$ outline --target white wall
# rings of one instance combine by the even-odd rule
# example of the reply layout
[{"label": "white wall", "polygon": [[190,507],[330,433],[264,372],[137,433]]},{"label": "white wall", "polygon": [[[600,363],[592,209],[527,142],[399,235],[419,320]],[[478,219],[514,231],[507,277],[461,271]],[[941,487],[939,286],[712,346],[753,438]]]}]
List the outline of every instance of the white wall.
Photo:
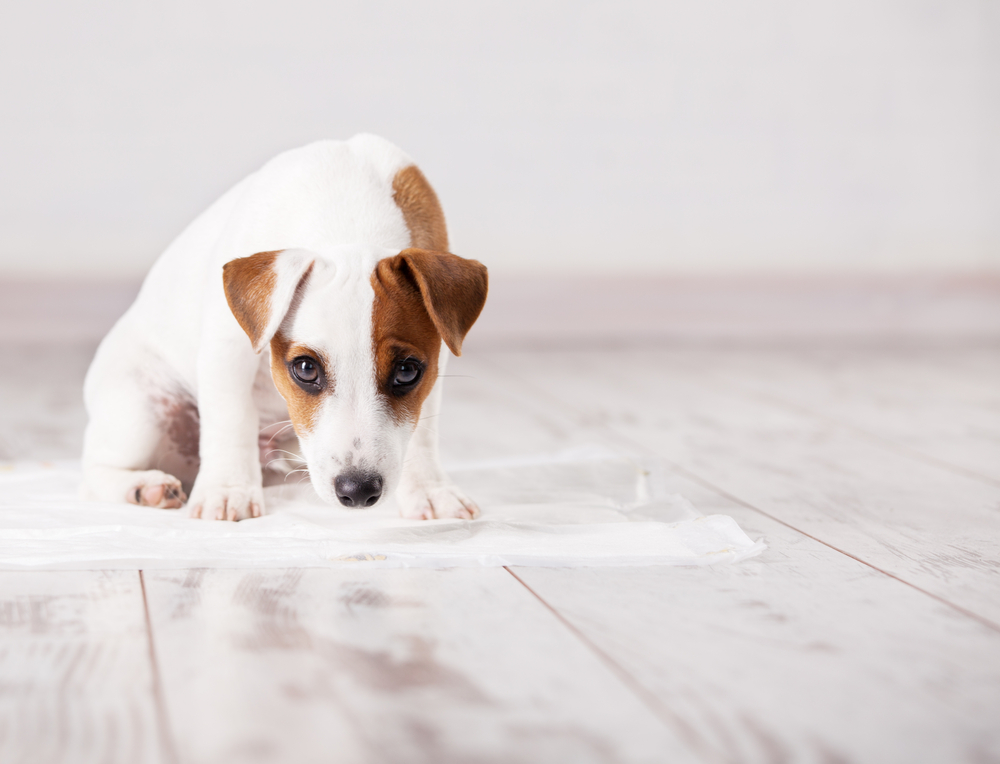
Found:
[{"label": "white wall", "polygon": [[280,150],[316,139],[373,130],[397,142],[418,160],[442,196],[457,252],[482,258],[496,273],[563,270],[654,272],[1000,270],[1000,5],[993,0],[746,0],[635,3],[514,0],[495,2],[373,2],[174,0],[159,3],[115,2],[4,3],[0,25],[0,275],[131,275],[144,271],[161,248],[223,189]]}]

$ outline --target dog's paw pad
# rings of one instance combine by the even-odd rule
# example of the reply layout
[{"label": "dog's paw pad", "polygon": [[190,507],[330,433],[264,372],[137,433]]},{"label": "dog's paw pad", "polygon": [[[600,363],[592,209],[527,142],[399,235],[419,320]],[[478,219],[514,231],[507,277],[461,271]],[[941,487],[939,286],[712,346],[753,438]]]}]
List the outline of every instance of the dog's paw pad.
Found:
[{"label": "dog's paw pad", "polygon": [[135,487],[127,498],[131,503],[142,506],[167,509],[179,509],[186,500],[180,481],[166,474],[160,475],[151,475],[149,480]]}]

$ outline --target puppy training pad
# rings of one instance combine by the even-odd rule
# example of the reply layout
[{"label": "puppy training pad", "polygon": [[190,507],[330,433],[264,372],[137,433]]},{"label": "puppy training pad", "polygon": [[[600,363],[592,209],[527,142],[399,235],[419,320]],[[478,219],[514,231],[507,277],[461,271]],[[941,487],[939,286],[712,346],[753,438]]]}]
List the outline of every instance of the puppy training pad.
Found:
[{"label": "puppy training pad", "polygon": [[0,568],[17,569],[320,567],[348,566],[385,567],[699,565],[737,561],[760,553],[766,546],[747,537],[732,518],[721,515],[703,516],[681,496],[658,490],[657,467],[595,448],[562,454],[451,466],[448,473],[483,509],[480,519],[418,521],[401,519],[393,501],[369,510],[348,510],[323,504],[307,482],[265,488],[266,516],[234,523],[187,519],[185,510],[159,510],[124,504],[90,502],[76,498],[81,476],[79,462],[39,463],[0,463]]}]

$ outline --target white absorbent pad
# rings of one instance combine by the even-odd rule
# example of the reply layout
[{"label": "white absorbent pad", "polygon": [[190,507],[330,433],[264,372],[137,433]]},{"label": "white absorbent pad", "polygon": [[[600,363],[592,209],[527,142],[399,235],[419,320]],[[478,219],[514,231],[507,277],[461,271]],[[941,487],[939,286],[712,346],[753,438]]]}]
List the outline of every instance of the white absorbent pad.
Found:
[{"label": "white absorbent pad", "polygon": [[80,463],[0,463],[0,568],[96,569],[121,568],[378,566],[383,567],[697,565],[737,561],[761,553],[764,542],[751,540],[730,516],[703,516],[681,496],[657,490],[657,467],[594,448],[563,454],[451,466],[450,475],[483,509],[479,520],[402,520],[392,500],[374,509],[350,510],[321,503],[308,481],[265,488],[266,516],[235,523],[187,519],[184,510],[160,510],[121,504],[79,500]]}]

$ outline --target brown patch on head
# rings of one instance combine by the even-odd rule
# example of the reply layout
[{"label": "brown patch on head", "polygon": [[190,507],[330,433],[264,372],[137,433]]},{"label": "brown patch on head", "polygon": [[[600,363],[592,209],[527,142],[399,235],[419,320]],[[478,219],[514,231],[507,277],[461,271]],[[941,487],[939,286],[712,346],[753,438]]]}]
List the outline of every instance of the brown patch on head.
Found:
[{"label": "brown patch on head", "polygon": [[235,259],[223,265],[223,282],[227,300],[232,312],[240,325],[250,338],[253,345],[257,349],[270,317],[270,301],[276,282],[274,263],[281,250],[258,253],[249,257]]},{"label": "brown patch on head", "polygon": [[429,250],[445,252],[449,249],[447,233],[443,211],[436,194],[424,175],[414,164],[397,172],[393,182],[393,199],[402,212],[411,237],[411,246]]},{"label": "brown patch on head", "polygon": [[[292,342],[279,330],[272,339],[270,345],[272,378],[279,392],[286,402],[292,423],[297,434],[302,435],[309,433],[314,425],[319,407],[333,388],[332,372],[323,356],[310,348]],[[315,360],[323,370],[323,375],[325,382],[323,389],[316,392],[308,392],[294,381],[290,367],[291,361],[303,356],[307,356]]]},{"label": "brown patch on head", "polygon": [[[419,289],[395,264],[399,257],[382,259],[377,265],[372,277],[372,284],[375,294],[373,306],[373,340],[375,363],[376,384],[397,421],[411,421],[415,426],[423,402],[431,391],[437,376],[441,339],[424,305]],[[419,384],[405,395],[394,395],[392,388],[396,365],[408,358],[416,358],[423,366],[423,373]]]},{"label": "brown patch on head", "polygon": [[[379,261],[372,276],[372,284],[375,294],[373,306],[373,339],[377,384],[398,421],[416,422],[423,402],[429,394],[437,378],[439,352],[442,339],[456,355],[460,354],[462,341],[481,311],[486,298],[487,284],[486,268],[479,263],[450,254],[408,248],[396,256]],[[416,359],[424,368],[418,384],[403,394],[394,391],[393,381],[397,364],[409,358]]]}]

